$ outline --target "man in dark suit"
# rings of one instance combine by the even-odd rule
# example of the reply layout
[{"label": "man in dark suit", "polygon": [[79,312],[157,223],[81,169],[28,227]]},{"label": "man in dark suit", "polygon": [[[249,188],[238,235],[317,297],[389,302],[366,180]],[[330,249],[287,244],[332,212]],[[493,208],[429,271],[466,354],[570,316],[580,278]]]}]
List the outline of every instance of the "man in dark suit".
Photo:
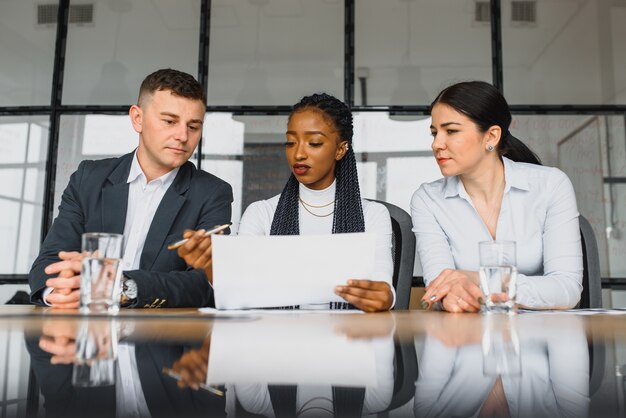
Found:
[{"label": "man in dark suit", "polygon": [[167,245],[179,239],[185,229],[207,229],[229,222],[231,217],[232,189],[229,184],[210,174],[196,169],[188,160],[200,141],[205,111],[203,88],[191,75],[165,68],[147,76],[141,86],[137,105],[131,106],[129,113],[133,127],[139,135],[139,145],[135,151],[120,158],[81,162],[63,194],[58,214],[30,271],[31,302],[62,308],[78,308],[80,288],[80,260],[81,234],[87,232],[124,233],[123,278],[123,307],[181,307],[208,306],[213,302],[212,290],[203,271],[191,269],[175,252],[167,250]]},{"label": "man in dark suit", "polygon": [[[178,338],[169,339],[165,336],[149,333],[135,337],[131,332],[120,336],[117,332],[117,326],[109,322],[81,320],[52,320],[44,322],[41,329],[32,328],[25,335],[26,347],[30,355],[30,364],[44,401],[45,417],[120,417],[145,416],[169,418],[174,417],[225,417],[225,398],[204,390],[193,390],[178,384],[177,380],[165,374],[162,370],[169,367],[188,350],[196,350],[205,333],[205,325],[199,324],[187,328],[186,340],[182,341]],[[77,347],[87,347],[96,350],[98,359],[90,358],[90,363],[111,358],[108,354],[125,352],[127,359],[114,360],[114,374],[106,376],[114,379],[113,385],[108,382],[98,382],[98,373],[92,373],[73,379],[73,372],[77,362]],[[124,325],[134,328],[132,322],[126,321]],[[111,351],[110,344],[116,345],[117,349]],[[83,386],[88,380],[91,386]],[[118,337],[123,340],[117,343]]]}]

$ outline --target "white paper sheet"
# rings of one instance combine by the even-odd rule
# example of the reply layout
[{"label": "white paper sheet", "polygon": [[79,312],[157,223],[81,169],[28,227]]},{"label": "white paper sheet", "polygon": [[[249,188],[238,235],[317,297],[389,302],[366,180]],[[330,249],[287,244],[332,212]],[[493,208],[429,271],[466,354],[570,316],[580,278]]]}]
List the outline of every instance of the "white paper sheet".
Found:
[{"label": "white paper sheet", "polygon": [[271,307],[345,301],[334,293],[335,286],[345,284],[348,279],[369,279],[373,277],[375,251],[375,235],[366,233],[286,236],[236,236],[216,235],[212,237],[213,267],[213,285],[217,309],[237,309]]},{"label": "white paper sheet", "polygon": [[588,308],[584,309],[556,310],[524,310],[522,309],[518,310],[519,313],[536,315],[540,314],[547,315],[572,315],[572,314],[581,316],[598,315],[626,315],[626,309],[620,308],[615,309],[595,308]]},{"label": "white paper sheet", "polygon": [[[257,322],[216,322],[213,326],[206,384],[211,385],[230,383],[304,384],[358,386],[377,387],[377,360],[375,346],[375,339],[360,340],[352,339],[336,330],[337,324],[330,316],[306,315],[296,317],[277,316],[265,318],[262,326]],[[389,359],[388,367],[393,368],[393,354],[384,357]],[[393,353],[393,343],[388,346]]]},{"label": "white paper sheet", "polygon": [[258,318],[264,315],[297,315],[320,314],[344,315],[349,314],[364,314],[364,311],[348,309],[313,309],[315,310],[301,309],[296,310],[290,309],[248,309],[238,310],[234,309],[230,310],[222,310],[206,307],[204,308],[199,308],[198,311],[205,314],[214,315],[215,317],[234,318],[240,317],[247,318]]}]

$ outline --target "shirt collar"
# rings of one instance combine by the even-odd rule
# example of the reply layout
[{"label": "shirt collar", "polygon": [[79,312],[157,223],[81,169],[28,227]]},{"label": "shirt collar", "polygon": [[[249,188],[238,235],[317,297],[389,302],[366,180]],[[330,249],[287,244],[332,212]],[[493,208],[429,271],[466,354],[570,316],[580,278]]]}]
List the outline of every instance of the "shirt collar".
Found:
[{"label": "shirt collar", "polygon": [[[504,167],[505,185],[505,193],[514,188],[527,191],[529,187],[528,181],[524,173],[524,168],[517,163],[505,157],[502,157]],[[459,196],[463,197],[467,195],[463,185],[458,176],[453,176],[449,177],[446,177],[443,185],[444,198]]]},{"label": "shirt collar", "polygon": [[[131,165],[127,183],[132,183],[139,179],[145,184],[147,183],[147,179],[138,161],[137,156],[137,152],[135,151]],[[153,182],[157,182],[162,184],[164,186],[169,187],[173,182],[180,168],[178,167],[156,179],[153,180]]]},{"label": "shirt collar", "polygon": [[458,196],[464,189],[461,181],[458,176],[445,177],[443,186],[444,196],[445,198]]},{"label": "shirt collar", "polygon": [[505,193],[509,191],[510,188],[514,188],[527,191],[530,190],[529,184],[527,178],[525,174],[525,170],[524,166],[509,159],[505,157],[502,157],[504,165],[504,171],[506,184],[505,189]]}]

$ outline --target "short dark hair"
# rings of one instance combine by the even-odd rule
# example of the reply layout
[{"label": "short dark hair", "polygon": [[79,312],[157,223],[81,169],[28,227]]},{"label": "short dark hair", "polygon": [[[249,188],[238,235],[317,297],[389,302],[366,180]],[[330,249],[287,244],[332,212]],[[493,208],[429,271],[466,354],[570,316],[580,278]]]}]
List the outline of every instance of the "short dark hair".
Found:
[{"label": "short dark hair", "polygon": [[469,81],[458,83],[450,86],[441,91],[431,105],[431,110],[438,103],[447,105],[466,116],[475,123],[481,132],[485,132],[492,126],[499,126],[502,132],[500,141],[497,147],[497,151],[500,156],[504,156],[514,161],[536,164],[541,164],[537,155],[521,141],[510,134],[509,129],[512,119],[508,104],[506,100],[499,90],[489,83],[482,81]]},{"label": "short dark hair", "polygon": [[198,81],[191,75],[174,69],[160,69],[148,75],[143,81],[139,91],[138,104],[141,104],[142,99],[147,95],[151,95],[157,91],[170,90],[174,95],[194,100],[198,100],[204,102],[204,92],[202,87]]},{"label": "short dark hair", "polygon": [[[293,108],[289,118],[295,114],[307,110],[313,110],[321,113],[326,120],[330,121],[338,133],[340,140],[349,142],[348,148],[343,158],[337,162],[335,169],[336,185],[332,233],[361,232],[365,230],[364,219],[357,173],[356,160],[352,145],[353,129],[353,116],[347,105],[338,99],[325,93],[303,97]],[[281,194],[271,225],[270,235],[299,235],[299,183],[292,173]]]}]

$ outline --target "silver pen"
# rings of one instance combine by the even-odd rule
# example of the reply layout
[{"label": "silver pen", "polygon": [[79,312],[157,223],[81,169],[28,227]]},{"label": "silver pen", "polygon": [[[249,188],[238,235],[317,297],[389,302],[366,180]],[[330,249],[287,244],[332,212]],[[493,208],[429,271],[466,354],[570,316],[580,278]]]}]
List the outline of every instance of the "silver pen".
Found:
[{"label": "silver pen", "polygon": [[[204,233],[203,237],[206,237],[216,233],[224,230],[229,227],[232,223],[227,223],[214,228]],[[189,239],[185,239],[181,240],[167,246],[169,247],[166,247],[170,250],[176,249],[180,247],[186,243]]]},{"label": "silver pen", "polygon": [[[197,385],[200,388],[208,391],[216,395],[220,396],[224,396],[224,392],[217,388],[203,383],[201,383]],[[181,375],[173,370],[169,368],[165,367],[163,367],[162,372],[168,376],[169,376],[179,381],[181,380]]]}]

